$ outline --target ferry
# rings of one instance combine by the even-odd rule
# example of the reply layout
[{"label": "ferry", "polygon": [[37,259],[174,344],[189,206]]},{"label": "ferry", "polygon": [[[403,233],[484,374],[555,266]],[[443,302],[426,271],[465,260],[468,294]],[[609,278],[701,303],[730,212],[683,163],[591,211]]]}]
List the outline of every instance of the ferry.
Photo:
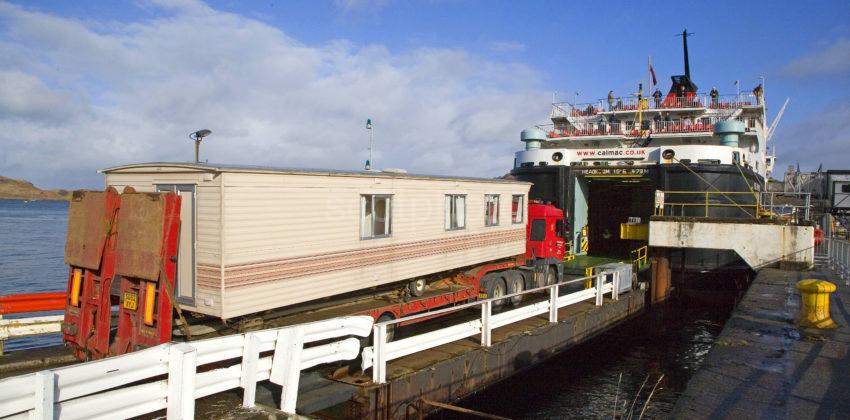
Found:
[{"label": "ferry", "polygon": [[[770,127],[767,122],[763,83],[734,93],[722,94],[715,89],[701,91],[691,77],[687,44],[688,32],[683,31],[684,74],[671,76],[670,89],[663,95],[650,62],[645,92],[642,84],[634,95],[617,97],[610,91],[607,96],[589,103],[555,102],[551,108],[551,124],[537,126],[524,130],[520,136],[525,148],[516,153],[511,175],[515,178],[533,183],[531,198],[555,204],[566,212],[563,237],[569,238],[571,253],[633,259],[635,250],[647,244],[645,230],[640,228],[653,216],[757,218],[759,196],[774,168],[775,156],[769,152],[769,140],[782,111]],[[682,257],[689,269],[712,270],[742,264],[734,253],[705,251]]]}]

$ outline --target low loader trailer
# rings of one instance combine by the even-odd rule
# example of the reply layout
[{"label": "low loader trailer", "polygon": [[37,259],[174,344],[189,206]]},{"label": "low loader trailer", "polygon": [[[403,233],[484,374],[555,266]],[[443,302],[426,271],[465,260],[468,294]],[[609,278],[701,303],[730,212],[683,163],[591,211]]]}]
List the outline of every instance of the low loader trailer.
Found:
[{"label": "low loader trailer", "polygon": [[[381,322],[482,298],[501,296],[560,281],[566,241],[559,236],[565,213],[552,205],[528,201],[529,183],[506,180],[412,175],[393,172],[357,172],[177,163],[148,163],[105,169],[106,190],[75,192],[70,205],[65,261],[69,268],[63,339],[81,361],[122,354],[168,342],[176,336],[188,339],[202,335],[252,330],[274,326],[291,315],[308,312],[317,316],[368,315]],[[498,303],[519,304],[517,296]]]}]

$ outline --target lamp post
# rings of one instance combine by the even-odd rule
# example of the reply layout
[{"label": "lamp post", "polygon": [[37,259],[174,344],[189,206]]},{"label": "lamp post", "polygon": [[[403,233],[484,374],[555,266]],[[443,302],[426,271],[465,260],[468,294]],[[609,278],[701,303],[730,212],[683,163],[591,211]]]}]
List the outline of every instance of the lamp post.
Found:
[{"label": "lamp post", "polygon": [[200,144],[203,138],[209,136],[212,132],[208,129],[203,129],[189,134],[190,139],[194,140],[195,146],[195,163],[200,163],[199,156],[199,150]]},{"label": "lamp post", "polygon": [[369,157],[365,165],[365,170],[371,170],[372,159],[373,139],[373,127],[371,119],[367,119],[366,125],[366,129],[369,130],[370,139],[369,146]]}]

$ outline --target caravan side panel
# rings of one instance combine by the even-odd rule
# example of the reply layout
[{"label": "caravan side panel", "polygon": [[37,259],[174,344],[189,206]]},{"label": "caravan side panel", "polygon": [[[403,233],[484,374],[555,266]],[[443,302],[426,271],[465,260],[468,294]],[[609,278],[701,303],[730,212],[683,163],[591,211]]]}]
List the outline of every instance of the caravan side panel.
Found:
[{"label": "caravan side panel", "polygon": [[[225,207],[225,297],[222,317],[227,318],[303,302],[522,254],[525,250],[525,217],[517,224],[511,220],[511,200],[513,195],[522,195],[524,209],[527,205],[528,184],[518,183],[420,178],[306,174],[267,174],[227,172],[224,185]],[[391,195],[392,234],[388,237],[361,239],[361,195]],[[461,230],[445,230],[445,198],[448,193],[466,195],[466,228]],[[485,199],[486,194],[499,194],[499,225],[485,226]]]}]

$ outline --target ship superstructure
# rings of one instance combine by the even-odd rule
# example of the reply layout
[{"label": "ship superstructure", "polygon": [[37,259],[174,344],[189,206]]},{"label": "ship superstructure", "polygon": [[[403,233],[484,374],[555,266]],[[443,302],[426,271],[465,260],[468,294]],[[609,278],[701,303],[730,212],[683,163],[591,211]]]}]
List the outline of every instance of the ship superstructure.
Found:
[{"label": "ship superstructure", "polygon": [[[528,133],[522,140],[526,142],[526,150],[517,153],[515,167],[525,167],[539,165],[597,166],[620,165],[649,165],[674,162],[737,165],[755,173],[762,183],[773,171],[774,159],[768,154],[767,142],[770,132],[767,124],[763,84],[758,84],[752,91],[720,94],[715,88],[702,93],[691,79],[687,44],[687,31],[682,33],[683,41],[685,74],[671,76],[672,85],[665,95],[659,89],[644,92],[642,83],[636,93],[625,96],[615,96],[611,91],[607,97],[588,103],[557,102],[552,104],[551,124],[536,127],[543,132]],[[647,84],[648,87],[654,84],[655,75],[652,71]]]},{"label": "ship superstructure", "polygon": [[[521,138],[526,148],[516,153],[512,175],[534,183],[531,194],[532,198],[554,203],[566,211],[565,236],[571,239],[573,252],[628,258],[629,253],[647,242],[621,231],[623,224],[645,224],[652,215],[757,218],[755,203],[773,169],[774,157],[767,151],[772,128],[767,122],[763,83],[732,93],[721,93],[714,88],[701,92],[691,78],[687,50],[687,32],[683,34],[685,74],[671,76],[671,83],[665,94],[656,88],[644,90],[642,83],[635,93],[620,97],[609,92],[608,96],[589,103],[556,102],[552,104],[551,123],[523,130]],[[694,263],[701,268],[722,266],[736,257],[705,254]],[[646,86],[652,86],[655,77],[653,72]]]}]

